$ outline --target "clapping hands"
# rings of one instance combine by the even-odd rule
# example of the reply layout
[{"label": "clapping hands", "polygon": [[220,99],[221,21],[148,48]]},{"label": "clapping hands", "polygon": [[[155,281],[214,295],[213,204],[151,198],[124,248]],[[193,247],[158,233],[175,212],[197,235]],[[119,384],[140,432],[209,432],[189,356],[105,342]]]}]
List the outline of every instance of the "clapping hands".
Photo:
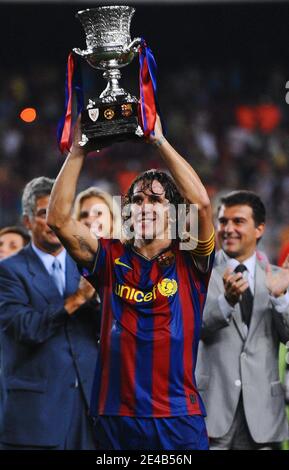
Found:
[{"label": "clapping hands", "polygon": [[275,297],[279,297],[285,293],[289,286],[289,254],[283,264],[281,268],[277,273],[273,273],[270,264],[267,265],[266,270],[266,285],[271,295]]}]

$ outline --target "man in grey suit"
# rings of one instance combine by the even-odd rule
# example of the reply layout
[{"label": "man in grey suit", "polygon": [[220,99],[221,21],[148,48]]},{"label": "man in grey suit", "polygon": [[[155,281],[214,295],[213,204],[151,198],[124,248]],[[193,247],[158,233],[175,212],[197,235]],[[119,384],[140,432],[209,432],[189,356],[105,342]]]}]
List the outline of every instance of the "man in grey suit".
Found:
[{"label": "man in grey suit", "polygon": [[280,341],[286,343],[289,339],[289,264],[287,259],[282,269],[270,266],[265,256],[256,250],[265,228],[265,207],[257,195],[248,191],[236,191],[221,199],[221,205],[218,212],[218,236],[221,249],[217,254],[209,286],[207,299],[203,317],[202,338],[200,345],[197,366],[197,383],[207,410],[207,424],[211,449],[271,449],[279,442],[288,438],[288,425],[285,413],[284,392],[279,379],[278,364],[278,354]]}]

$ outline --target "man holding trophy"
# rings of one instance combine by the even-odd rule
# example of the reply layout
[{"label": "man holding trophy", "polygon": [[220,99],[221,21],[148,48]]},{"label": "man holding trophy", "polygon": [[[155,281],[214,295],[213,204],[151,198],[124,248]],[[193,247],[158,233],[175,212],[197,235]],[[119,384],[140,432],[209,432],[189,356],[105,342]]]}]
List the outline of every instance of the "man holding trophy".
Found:
[{"label": "man holding trophy", "polygon": [[[96,419],[95,429],[100,449],[111,450],[208,450],[208,439],[204,420],[205,410],[197,389],[194,375],[202,316],[214,255],[214,235],[211,206],[206,190],[195,171],[176,151],[164,137],[161,124],[152,101],[143,99],[151,85],[144,79],[140,98],[142,109],[139,115],[134,111],[139,107],[132,106],[130,116],[124,115],[123,124],[119,123],[122,107],[130,102],[126,93],[116,93],[95,100],[77,121],[69,153],[56,181],[51,195],[47,223],[55,232],[78,264],[83,274],[99,290],[102,303],[102,321],[100,350],[92,396],[91,412]],[[150,170],[138,176],[129,189],[126,198],[129,205],[129,220],[126,224],[133,233],[131,240],[125,242],[114,239],[93,238],[88,228],[70,216],[79,176],[87,153],[91,150],[125,138],[140,138],[141,134],[146,137],[146,142],[155,147],[173,178],[158,170]],[[124,21],[123,12],[130,7],[103,7],[87,11],[90,41],[94,41],[96,36],[109,38],[109,45],[91,45],[89,54],[106,56],[107,63],[114,67],[121,57],[119,45],[113,45],[115,37],[112,30],[105,29],[111,22],[118,23],[117,31],[129,29],[128,20]],[[178,219],[178,206],[185,203],[197,205],[198,236],[191,233],[192,249],[182,249],[181,239],[172,235],[169,207],[174,205]],[[146,53],[143,63],[143,77],[149,71],[151,58]],[[86,119],[91,109],[98,109],[90,115],[95,119],[91,129]],[[95,130],[96,115],[104,117]],[[128,39],[122,49],[127,51]],[[112,117],[105,122],[105,114]],[[101,17],[100,24],[94,22]]]}]

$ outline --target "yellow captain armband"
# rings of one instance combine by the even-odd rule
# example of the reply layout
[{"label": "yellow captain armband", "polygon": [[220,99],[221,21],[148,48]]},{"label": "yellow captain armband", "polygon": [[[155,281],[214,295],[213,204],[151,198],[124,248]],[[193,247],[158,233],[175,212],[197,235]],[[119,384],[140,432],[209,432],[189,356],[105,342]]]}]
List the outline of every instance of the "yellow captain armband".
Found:
[{"label": "yellow captain armband", "polygon": [[211,235],[208,240],[202,241],[203,240],[198,240],[192,237],[191,238],[196,244],[196,248],[193,249],[192,252],[194,255],[201,256],[208,256],[213,252],[215,245],[215,232],[214,229]]}]

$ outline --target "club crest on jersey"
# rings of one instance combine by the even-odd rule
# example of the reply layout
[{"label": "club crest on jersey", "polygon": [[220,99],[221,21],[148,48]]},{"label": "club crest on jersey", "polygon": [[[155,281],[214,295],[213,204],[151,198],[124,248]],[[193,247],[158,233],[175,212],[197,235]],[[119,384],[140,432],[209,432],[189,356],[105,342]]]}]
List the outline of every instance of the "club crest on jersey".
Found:
[{"label": "club crest on jersey", "polygon": [[157,257],[157,261],[160,267],[167,267],[173,264],[175,260],[175,256],[173,252],[170,250],[164,253],[163,253]]},{"label": "club crest on jersey", "polygon": [[99,110],[98,108],[88,109],[88,114],[90,118],[93,122],[96,122],[99,116]]},{"label": "club crest on jersey", "polygon": [[165,278],[165,279],[158,283],[158,289],[160,293],[164,296],[168,297],[173,295],[177,292],[178,286],[176,280],[172,279]]}]

